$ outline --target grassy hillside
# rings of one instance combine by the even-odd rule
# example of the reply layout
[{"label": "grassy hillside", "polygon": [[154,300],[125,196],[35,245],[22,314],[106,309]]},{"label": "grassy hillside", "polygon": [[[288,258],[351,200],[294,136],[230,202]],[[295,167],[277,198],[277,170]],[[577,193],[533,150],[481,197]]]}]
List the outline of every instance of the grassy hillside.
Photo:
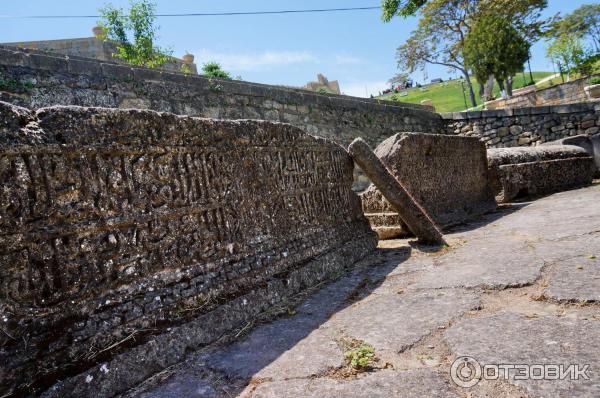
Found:
[{"label": "grassy hillside", "polygon": [[[420,104],[422,100],[430,99],[438,112],[448,112],[461,111],[465,109],[465,102],[460,81],[456,80],[450,80],[442,83],[433,84],[419,88],[412,88],[405,91],[407,95],[402,95],[402,92],[395,94],[389,94],[376,98],[396,101]],[[537,82],[548,76],[552,75],[552,72],[532,72],[534,81]],[[522,75],[520,74],[515,77],[513,84],[513,89],[521,88],[525,82]],[[478,106],[482,101],[477,96],[479,86],[473,78],[472,80]],[[494,84],[494,95],[498,98],[500,94],[497,84]],[[466,86],[465,84],[465,93],[468,107],[471,107]],[[526,73],[526,78],[529,78],[528,73]]]}]

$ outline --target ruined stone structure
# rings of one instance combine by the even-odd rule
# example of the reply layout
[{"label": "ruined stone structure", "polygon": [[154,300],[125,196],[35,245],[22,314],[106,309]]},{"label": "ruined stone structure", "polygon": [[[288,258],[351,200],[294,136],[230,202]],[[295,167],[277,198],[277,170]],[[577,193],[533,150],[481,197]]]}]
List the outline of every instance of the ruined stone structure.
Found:
[{"label": "ruined stone structure", "polygon": [[54,386],[48,396],[112,396],[182,359],[187,351],[209,344],[226,333],[243,327],[272,306],[283,303],[293,294],[333,277],[375,248],[377,240],[362,213],[358,197],[351,191],[353,163],[344,149],[325,139],[309,136],[293,126],[260,121],[217,121],[149,111],[70,107],[53,107],[32,111],[0,102],[0,309],[3,331],[0,335],[0,393],[39,393],[59,379],[80,375]]},{"label": "ruined stone structure", "polygon": [[584,149],[578,146],[568,145],[550,145],[531,148],[497,148],[488,150],[488,157],[490,182],[499,202],[509,202],[520,196],[538,196],[580,187],[591,184],[595,170],[594,158]]},{"label": "ruined stone structure", "polygon": [[414,196],[411,191],[408,191],[398,179],[394,177],[365,141],[360,138],[356,138],[348,147],[348,151],[354,160],[371,180],[390,204],[393,209],[397,212],[402,221],[408,228],[421,242],[438,245],[445,244],[442,234],[435,222],[431,217],[429,213]]},{"label": "ruined stone structure", "polygon": [[600,177],[600,134],[593,135],[595,136],[578,135],[570,137],[562,138],[558,140],[549,142],[542,144],[543,146],[556,145],[571,145],[578,146],[584,149],[589,155],[594,157],[594,160],[596,168],[596,175]]},{"label": "ruined stone structure", "polygon": [[585,88],[588,84],[590,77],[585,77],[547,88],[538,90],[533,86],[528,86],[518,90],[515,90],[514,94],[511,98],[494,100],[485,103],[485,107],[490,110],[510,108],[535,107],[554,105],[560,105],[583,102],[591,100],[585,90]]},{"label": "ruined stone structure", "polygon": [[332,139],[347,146],[356,137],[362,137],[373,147],[395,132],[404,131],[427,132],[439,132],[443,130],[443,122],[440,116],[419,105],[390,102],[334,95],[314,93],[303,90],[232,80],[210,79],[195,75],[187,75],[74,57],[66,58],[42,53],[0,47],[0,83],[0,100],[31,108],[59,105],[99,106],[113,108],[135,108],[171,112],[176,114],[226,119],[258,119],[289,123],[301,128],[307,133]]},{"label": "ruined stone structure", "polygon": [[[101,39],[97,36],[101,33],[101,28],[95,27],[93,37],[66,39],[32,41],[8,43],[0,43],[3,46],[15,47],[34,50],[38,50],[59,55],[66,55],[72,57],[81,57],[120,63],[126,62],[112,56],[117,52],[117,48],[115,44]],[[193,56],[190,61],[173,57],[170,57],[169,61],[159,67],[161,69],[177,72],[184,72],[197,74],[197,67],[193,62]]]},{"label": "ruined stone structure", "polygon": [[447,124],[447,133],[465,136],[479,137],[490,148],[521,146],[532,146],[570,136],[584,134],[590,136],[600,133],[600,102],[588,102],[567,105],[535,107],[469,112],[449,113],[441,114]]},{"label": "ruined stone structure", "polygon": [[[435,222],[443,226],[464,222],[496,208],[493,194],[488,182],[486,152],[484,144],[475,138],[427,134],[400,133],[392,136],[380,144],[375,150],[376,155],[393,175],[429,213]],[[402,220],[377,188],[372,186],[361,195],[363,209],[372,226],[382,239],[402,236],[408,232],[404,226]]]},{"label": "ruined stone structure", "polygon": [[305,88],[312,91],[318,91],[321,89],[328,93],[335,94],[341,94],[339,83],[337,80],[329,81],[322,73],[317,75],[318,80],[309,82],[305,86]]}]

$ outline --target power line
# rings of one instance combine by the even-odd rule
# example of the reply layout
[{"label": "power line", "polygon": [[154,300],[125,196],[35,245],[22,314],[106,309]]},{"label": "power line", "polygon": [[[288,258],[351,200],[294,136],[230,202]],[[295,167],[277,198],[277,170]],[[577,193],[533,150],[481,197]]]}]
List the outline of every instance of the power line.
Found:
[{"label": "power line", "polygon": [[[234,12],[206,13],[189,13],[167,14],[155,14],[156,17],[196,17],[219,16],[254,15],[290,14],[299,13],[314,13],[335,12],[356,11],[373,10],[380,9],[380,6],[372,6],[370,7],[333,8],[327,9],[314,9],[292,10],[264,11]],[[23,16],[13,15],[0,15],[0,18],[9,19],[64,19],[87,18],[101,18],[101,15],[27,15]]]}]

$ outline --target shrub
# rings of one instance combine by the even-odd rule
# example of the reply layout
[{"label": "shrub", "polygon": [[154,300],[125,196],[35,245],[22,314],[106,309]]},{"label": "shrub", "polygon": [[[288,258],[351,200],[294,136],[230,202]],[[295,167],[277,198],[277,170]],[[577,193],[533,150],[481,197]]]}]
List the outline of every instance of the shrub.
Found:
[{"label": "shrub", "polygon": [[600,76],[595,76],[589,79],[589,84],[591,85],[600,84]]},{"label": "shrub", "polygon": [[215,62],[208,62],[203,65],[202,69],[203,73],[206,77],[213,78],[231,79],[230,74],[222,69],[219,63]]}]

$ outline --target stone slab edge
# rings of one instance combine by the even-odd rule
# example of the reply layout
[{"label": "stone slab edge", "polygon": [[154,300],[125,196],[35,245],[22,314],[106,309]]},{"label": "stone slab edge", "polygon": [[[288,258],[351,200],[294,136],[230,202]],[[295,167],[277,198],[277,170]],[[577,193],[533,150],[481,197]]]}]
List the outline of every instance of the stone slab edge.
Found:
[{"label": "stone slab edge", "polygon": [[[274,306],[274,298],[279,298],[278,304],[286,303],[289,297],[322,282],[333,280],[375,248],[377,243],[374,234],[357,241],[352,241],[290,272],[285,279],[274,279],[264,287],[259,288],[185,324],[175,327],[145,343],[115,356],[109,363],[102,363],[87,371],[57,383],[40,396],[48,398],[71,397],[91,397],[100,398],[111,397],[132,388],[146,379],[166,368],[184,360],[187,353],[207,346],[216,341],[235,325],[240,329]],[[216,326],[208,331],[202,326],[209,323]]]}]

